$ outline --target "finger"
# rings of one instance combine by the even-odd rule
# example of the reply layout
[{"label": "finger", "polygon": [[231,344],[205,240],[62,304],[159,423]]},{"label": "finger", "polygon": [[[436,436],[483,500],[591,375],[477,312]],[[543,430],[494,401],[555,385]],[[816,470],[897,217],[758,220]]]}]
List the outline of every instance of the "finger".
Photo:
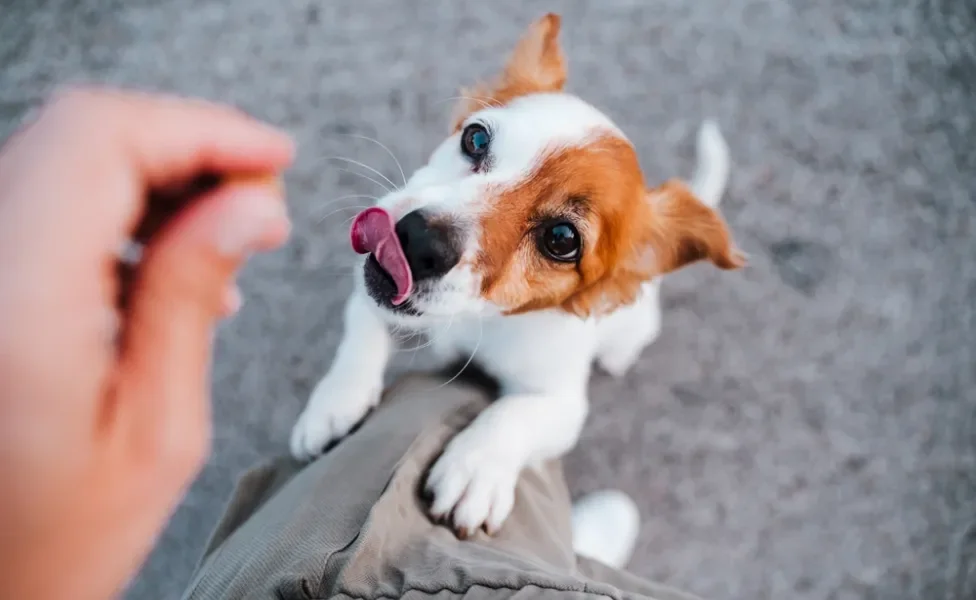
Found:
[{"label": "finger", "polygon": [[208,170],[219,172],[252,171],[267,172],[280,170],[290,163],[294,154],[293,142],[286,134],[231,107],[202,100],[106,89],[76,89],[62,94],[53,103],[52,113],[63,113],[73,121],[101,131],[100,140],[124,150],[146,187],[163,186]]},{"label": "finger", "polygon": [[288,224],[283,203],[272,188],[236,185],[225,187],[177,217],[145,251],[143,263],[134,286],[130,313],[124,327],[115,394],[114,424],[125,429],[122,437],[150,460],[174,462],[193,471],[205,452],[209,429],[209,373],[213,328],[226,309],[226,294],[239,267],[250,253],[279,245],[287,235]]},{"label": "finger", "polygon": [[[147,190],[185,181],[203,172],[221,174],[278,173],[289,165],[294,155],[294,145],[287,135],[233,108],[200,100],[104,89],[84,88],[62,92],[45,107],[36,123],[28,128],[21,141],[25,151],[20,153],[24,161],[44,161],[51,171],[62,173],[48,194],[39,194],[52,202],[40,215],[49,220],[53,213],[78,227],[84,224],[101,232],[103,237],[113,237],[129,230],[141,214]],[[64,202],[65,195],[82,188],[86,193],[70,202]]]},{"label": "finger", "polygon": [[223,294],[220,315],[224,317],[228,317],[237,313],[240,309],[243,303],[243,297],[240,289],[236,284],[232,284],[225,288]]}]

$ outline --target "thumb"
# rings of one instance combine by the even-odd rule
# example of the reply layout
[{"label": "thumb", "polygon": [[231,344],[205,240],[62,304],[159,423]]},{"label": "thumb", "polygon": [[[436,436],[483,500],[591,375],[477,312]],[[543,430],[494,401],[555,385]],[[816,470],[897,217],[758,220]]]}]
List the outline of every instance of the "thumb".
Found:
[{"label": "thumb", "polygon": [[132,294],[131,304],[124,329],[116,388],[114,426],[125,428],[121,442],[150,461],[174,461],[194,472],[204,457],[209,440],[210,362],[214,327],[225,307],[225,295],[242,263],[251,253],[280,245],[287,235],[288,222],[280,191],[271,185],[230,184],[199,201],[176,219],[147,247]]}]

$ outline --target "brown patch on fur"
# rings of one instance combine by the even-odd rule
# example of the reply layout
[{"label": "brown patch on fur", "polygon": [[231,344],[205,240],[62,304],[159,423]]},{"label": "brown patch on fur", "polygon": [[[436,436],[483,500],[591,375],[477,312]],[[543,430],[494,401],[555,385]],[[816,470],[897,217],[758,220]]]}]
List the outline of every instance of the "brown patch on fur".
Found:
[{"label": "brown patch on fur", "polygon": [[452,120],[452,131],[457,131],[467,117],[489,105],[503,106],[515,98],[535,93],[556,92],[563,88],[566,78],[565,62],[558,39],[561,20],[557,14],[549,13],[531,25],[517,44],[503,71],[494,82],[479,84],[471,88],[462,88],[461,93],[462,98],[456,108]]},{"label": "brown patch on fur", "polygon": [[745,257],[733,244],[726,224],[719,213],[701,202],[685,184],[676,180],[671,180],[649,193],[649,202],[656,218],[652,220],[649,230],[650,242],[656,256],[655,267],[659,274],[664,274],[700,260],[708,260],[721,269],[736,269],[745,265]]},{"label": "brown patch on fur", "polygon": [[[683,183],[671,181],[650,192],[646,191],[634,148],[626,141],[610,134],[584,146],[559,150],[544,157],[535,171],[516,187],[486,192],[494,198],[491,211],[481,218],[481,251],[473,268],[482,275],[482,296],[513,314],[557,307],[580,316],[605,313],[635,300],[643,282],[704,258],[724,269],[737,268],[745,262],[734,248],[726,225],[719,214],[699,201]],[[555,262],[541,254],[537,242],[541,225],[551,219],[572,221],[582,236],[582,255],[577,264]]]},{"label": "brown patch on fur", "polygon": [[734,246],[726,224],[719,213],[701,202],[683,182],[671,180],[642,196],[625,217],[629,222],[627,226],[617,225],[614,230],[619,237],[612,244],[616,251],[599,278],[570,297],[561,305],[563,309],[581,316],[604,314],[636,300],[642,284],[650,280],[706,258],[721,269],[735,269],[745,265],[745,258]]},{"label": "brown patch on fur", "polygon": [[[512,188],[485,190],[489,198],[494,197],[493,209],[481,219],[482,250],[472,267],[483,276],[482,296],[514,314],[555,307],[583,316],[608,312],[637,298],[642,282],[706,258],[724,270],[742,266],[745,260],[732,244],[728,230],[720,215],[699,201],[685,185],[674,180],[648,192],[633,147],[626,141],[609,134],[582,147],[558,150],[542,158],[537,169],[524,181]],[[523,95],[561,91],[566,81],[565,63],[558,39],[561,18],[550,13],[531,25],[518,43],[500,76],[492,83],[466,90],[451,122],[455,133],[467,117],[488,105],[502,106]],[[572,220],[583,238],[583,255],[575,265],[553,261],[542,255],[537,244],[539,229],[546,219]]]},{"label": "brown patch on fur", "polygon": [[[634,211],[646,207],[644,183],[635,152],[628,142],[613,135],[606,135],[584,146],[558,150],[542,158],[537,168],[520,184],[504,190],[486,190],[489,197],[494,197],[491,210],[481,219],[481,253],[474,268],[483,275],[482,295],[514,314],[560,305],[574,294],[594,284],[625,249],[619,244],[636,236]],[[539,226],[549,219],[565,219],[574,223],[582,236],[583,254],[578,264],[556,262],[545,257],[538,249]]]}]

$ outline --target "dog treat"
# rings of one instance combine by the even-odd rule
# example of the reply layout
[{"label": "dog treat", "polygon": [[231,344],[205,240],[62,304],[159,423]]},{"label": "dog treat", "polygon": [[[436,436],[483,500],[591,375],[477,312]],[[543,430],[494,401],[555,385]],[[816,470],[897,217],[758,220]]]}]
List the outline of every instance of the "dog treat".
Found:
[{"label": "dog treat", "polygon": [[411,270],[396,232],[392,216],[382,208],[372,207],[361,212],[355,217],[350,230],[350,239],[353,250],[360,254],[372,254],[381,267],[393,280],[397,289],[397,294],[391,301],[394,306],[400,305],[407,300],[413,289],[413,280]]},{"label": "dog treat", "polygon": [[175,216],[193,204],[198,199],[226,184],[267,185],[280,192],[282,185],[280,178],[274,175],[256,174],[221,175],[213,173],[204,173],[187,182],[162,189],[150,190],[145,213],[133,232],[132,237],[124,243],[118,254],[117,272],[120,283],[118,305],[122,311],[126,309],[135,275],[142,258],[144,248]]}]

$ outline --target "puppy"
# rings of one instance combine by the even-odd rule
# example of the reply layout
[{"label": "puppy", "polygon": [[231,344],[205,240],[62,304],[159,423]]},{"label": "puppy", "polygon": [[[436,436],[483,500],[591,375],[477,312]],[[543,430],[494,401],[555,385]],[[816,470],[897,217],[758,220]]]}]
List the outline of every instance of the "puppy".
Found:
[{"label": "puppy", "polygon": [[452,133],[401,189],[391,193],[355,218],[351,232],[353,249],[367,256],[345,310],[343,336],[331,368],[315,388],[290,437],[293,456],[307,460],[350,431],[378,401],[392,344],[390,326],[427,332],[435,353],[447,361],[471,357],[501,383],[502,395],[449,443],[428,474],[425,487],[432,497],[431,516],[450,521],[459,536],[498,531],[512,509],[517,478],[524,467],[564,454],[576,443],[588,411],[587,383],[594,361],[615,376],[624,373],[659,332],[659,277],[703,258],[726,270],[744,264],[716,207],[724,190],[729,170],[728,150],[716,126],[705,123],[698,135],[698,171],[689,187],[677,180],[647,188],[632,144],[606,115],[563,89],[566,73],[558,38],[560,18],[551,13],[533,24],[520,40],[498,80],[464,92],[453,121]]}]

